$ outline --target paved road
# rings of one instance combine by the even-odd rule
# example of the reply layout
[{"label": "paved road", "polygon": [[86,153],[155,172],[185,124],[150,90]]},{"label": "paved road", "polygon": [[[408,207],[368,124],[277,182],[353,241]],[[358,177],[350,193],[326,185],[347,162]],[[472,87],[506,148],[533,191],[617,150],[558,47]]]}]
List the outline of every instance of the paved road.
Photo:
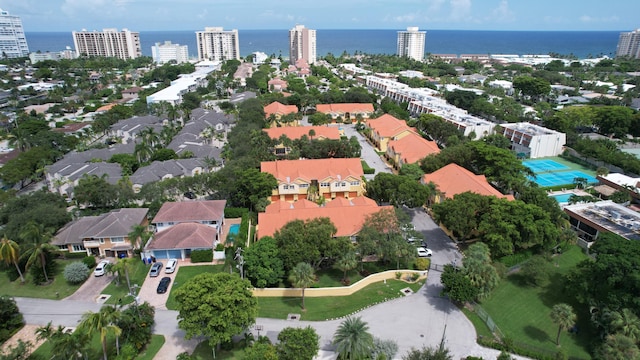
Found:
[{"label": "paved road", "polygon": [[91,302],[96,300],[99,295],[111,282],[115,277],[111,275],[106,274],[99,277],[95,277],[92,272],[90,276],[82,286],[71,295],[65,298],[65,300],[71,300],[86,301]]},{"label": "paved road", "polygon": [[365,175],[365,179],[369,180],[373,179],[377,173],[384,172],[391,173],[392,171],[376,152],[373,147],[369,144],[364,136],[357,131],[355,129],[354,125],[341,124],[340,127],[343,127],[345,135],[349,138],[355,136],[358,140],[361,146],[361,158],[372,168],[376,170],[375,174],[369,174]]}]

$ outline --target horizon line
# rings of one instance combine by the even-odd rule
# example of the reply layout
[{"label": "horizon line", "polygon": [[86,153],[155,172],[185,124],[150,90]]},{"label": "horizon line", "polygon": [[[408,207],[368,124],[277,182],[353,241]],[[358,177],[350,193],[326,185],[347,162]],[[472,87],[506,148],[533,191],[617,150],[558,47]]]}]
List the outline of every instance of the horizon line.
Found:
[{"label": "horizon line", "polygon": [[[459,29],[425,29],[419,28],[419,30],[427,32],[432,31],[452,31],[475,32],[628,32],[632,30],[509,30],[485,29],[481,30]],[[308,29],[315,30],[349,31],[372,31],[405,31],[404,29],[388,28],[361,28],[357,29],[353,28],[318,28],[314,29],[310,28]],[[160,30],[133,30],[127,26],[122,28],[115,28],[119,30],[126,29],[133,32],[191,32],[202,31],[202,29],[182,29]],[[25,33],[63,33],[77,31],[101,31],[105,29],[113,29],[113,27],[107,27],[99,30],[95,29],[91,30],[38,30],[29,31],[25,30]],[[230,28],[224,30],[253,31],[287,31],[291,30],[284,28],[280,29],[248,29]]]}]

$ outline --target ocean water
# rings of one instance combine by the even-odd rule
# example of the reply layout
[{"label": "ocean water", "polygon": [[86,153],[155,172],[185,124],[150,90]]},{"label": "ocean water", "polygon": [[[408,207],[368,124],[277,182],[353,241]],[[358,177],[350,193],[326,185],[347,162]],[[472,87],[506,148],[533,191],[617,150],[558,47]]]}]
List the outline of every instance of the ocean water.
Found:
[{"label": "ocean water", "polygon": [[[597,57],[603,55],[614,57],[620,32],[616,31],[480,31],[446,30],[427,30],[425,49],[427,53],[438,54],[544,54],[555,53],[565,55],[574,55],[580,58]],[[324,56],[331,53],[337,56],[345,51],[350,54],[357,52],[373,54],[396,54],[397,30],[321,30],[317,31],[317,56]],[[239,30],[240,55],[244,57],[256,51],[288,57],[288,30]],[[195,31],[141,31],[140,36],[143,55],[151,57],[151,47],[157,42],[171,41],[183,45],[188,45],[190,56],[197,57],[196,38]],[[27,32],[26,35],[30,51],[59,51],[68,46],[74,48],[71,32]]]}]

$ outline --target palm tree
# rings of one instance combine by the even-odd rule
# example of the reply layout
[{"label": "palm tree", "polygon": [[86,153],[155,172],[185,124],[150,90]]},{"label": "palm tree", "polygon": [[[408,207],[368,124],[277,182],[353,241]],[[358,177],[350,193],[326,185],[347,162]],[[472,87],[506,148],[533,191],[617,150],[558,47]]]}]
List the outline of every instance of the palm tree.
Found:
[{"label": "palm tree", "polygon": [[149,160],[153,154],[153,150],[151,146],[150,145],[143,142],[142,143],[136,144],[134,150],[134,154],[139,163],[143,163]]},{"label": "palm tree", "polygon": [[302,309],[305,310],[304,299],[305,289],[310,286],[315,282],[315,275],[313,267],[309,263],[300,262],[291,270],[290,274],[289,279],[292,285],[297,288],[301,288],[302,292]]},{"label": "palm tree", "polygon": [[552,310],[550,314],[551,318],[554,323],[558,325],[558,331],[556,339],[556,344],[559,345],[559,340],[562,329],[567,329],[574,325],[576,320],[576,316],[573,309],[570,305],[564,303],[560,303],[553,306]]},{"label": "palm tree", "polygon": [[117,316],[115,313],[120,311],[110,306],[103,306],[98,313],[89,312],[85,313],[82,317],[81,323],[78,327],[80,331],[86,332],[90,337],[97,332],[99,332],[103,351],[103,359],[107,360],[107,335],[109,332],[113,332],[117,340],[122,330],[114,324]]},{"label": "palm tree", "polygon": [[131,287],[129,273],[132,267],[134,259],[132,258],[124,258],[115,263],[110,270],[116,273],[120,276],[124,273],[127,283],[129,294],[134,295],[132,292]]},{"label": "palm tree", "polygon": [[29,269],[34,263],[38,263],[42,268],[45,277],[45,281],[49,283],[49,278],[46,270],[47,256],[48,253],[55,253],[59,250],[47,242],[51,237],[50,231],[45,229],[43,224],[39,224],[34,221],[29,221],[23,228],[19,235],[22,239],[31,244],[24,253],[23,256],[29,257],[26,264],[25,270]]},{"label": "palm tree", "polygon": [[0,242],[0,261],[4,261],[8,265],[12,263],[14,264],[19,275],[22,283],[26,282],[24,276],[22,273],[18,264],[18,261],[20,257],[20,247],[15,241],[7,239],[6,234]]},{"label": "palm tree", "polygon": [[313,140],[313,138],[316,134],[316,133],[314,129],[310,129],[308,133],[310,140]]},{"label": "palm tree", "polygon": [[611,319],[609,325],[611,333],[619,333],[637,342],[640,338],[640,320],[636,314],[631,310],[627,308],[623,308],[621,312],[613,312],[611,315]]},{"label": "palm tree", "polygon": [[50,321],[47,325],[37,328],[35,333],[38,340],[48,340],[51,345],[51,352],[53,355],[50,359],[80,359],[84,358],[83,354],[86,350],[86,346],[89,339],[83,332],[66,332],[64,327],[59,326],[55,329]]},{"label": "palm tree", "polygon": [[347,276],[347,272],[356,268],[358,263],[355,253],[353,251],[349,251],[337,260],[334,266],[339,270],[343,272],[343,280],[348,280]]},{"label": "palm tree", "polygon": [[334,335],[333,339],[333,343],[336,347],[336,351],[342,359],[347,359],[351,360],[356,359],[361,359],[370,353],[370,350],[373,345],[373,336],[368,332],[369,328],[366,322],[362,321],[360,317],[347,317],[339,326]]}]

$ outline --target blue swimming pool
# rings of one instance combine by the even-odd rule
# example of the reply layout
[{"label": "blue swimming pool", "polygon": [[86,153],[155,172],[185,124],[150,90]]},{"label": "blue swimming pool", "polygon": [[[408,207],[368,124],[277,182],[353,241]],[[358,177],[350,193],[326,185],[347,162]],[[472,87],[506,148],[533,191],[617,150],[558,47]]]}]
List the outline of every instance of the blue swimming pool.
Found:
[{"label": "blue swimming pool", "polygon": [[564,194],[554,195],[550,196],[552,197],[559,203],[567,203],[569,202],[569,198],[573,195],[576,195],[572,193],[567,193],[569,194]]},{"label": "blue swimming pool", "polygon": [[240,224],[233,224],[230,226],[229,233],[230,234],[234,234],[234,235],[239,233]]}]

